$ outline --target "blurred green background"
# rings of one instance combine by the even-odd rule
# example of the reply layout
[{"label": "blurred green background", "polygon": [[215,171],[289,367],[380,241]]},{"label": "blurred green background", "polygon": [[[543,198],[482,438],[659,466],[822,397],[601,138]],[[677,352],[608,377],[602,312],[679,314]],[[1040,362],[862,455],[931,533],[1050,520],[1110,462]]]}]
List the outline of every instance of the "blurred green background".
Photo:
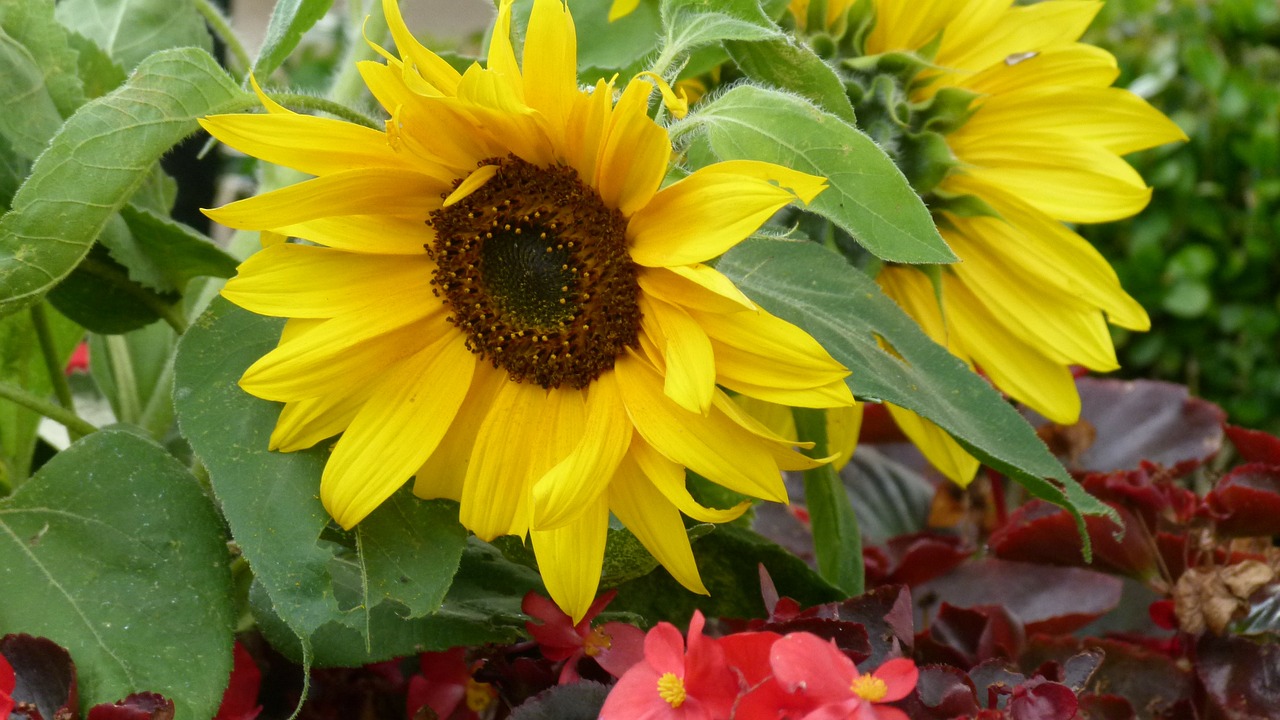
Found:
[{"label": "blurred green background", "polygon": [[1116,339],[1124,376],[1164,379],[1187,384],[1193,393],[1222,404],[1233,423],[1280,432],[1280,205],[1280,4],[1273,0],[1109,0],[1086,39],[1115,53],[1123,73],[1116,84],[1129,87],[1172,117],[1190,137],[1189,143],[1155,149],[1128,158],[1156,190],[1148,210],[1129,221],[1079,229],[1113,262],[1125,288],[1150,311],[1154,329],[1146,334],[1118,332]]}]

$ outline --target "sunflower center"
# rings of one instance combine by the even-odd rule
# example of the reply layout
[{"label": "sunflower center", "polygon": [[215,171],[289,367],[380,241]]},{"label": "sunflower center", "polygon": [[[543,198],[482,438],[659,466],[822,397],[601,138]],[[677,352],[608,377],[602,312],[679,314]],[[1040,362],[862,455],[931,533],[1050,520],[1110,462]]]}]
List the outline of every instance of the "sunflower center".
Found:
[{"label": "sunflower center", "polygon": [[451,312],[448,319],[467,335],[467,347],[519,382],[530,381],[549,389],[565,385],[581,389],[611,367],[626,347],[637,347],[640,324],[638,272],[626,248],[626,221],[619,211],[607,207],[597,193],[582,182],[575,170],[562,166],[540,167],[512,156],[481,161],[480,166],[497,166],[493,176],[478,189],[453,204],[432,212],[428,222],[436,230],[436,240],[426,248],[436,265],[432,283]]}]

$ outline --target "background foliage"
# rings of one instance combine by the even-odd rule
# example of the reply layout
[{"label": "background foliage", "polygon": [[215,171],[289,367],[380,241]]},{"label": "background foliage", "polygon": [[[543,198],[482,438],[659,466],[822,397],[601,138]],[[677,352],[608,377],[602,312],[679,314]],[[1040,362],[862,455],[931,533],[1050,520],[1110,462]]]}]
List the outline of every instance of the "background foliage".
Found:
[{"label": "background foliage", "polygon": [[1234,421],[1247,426],[1280,430],[1280,297],[1275,284],[1280,271],[1280,6],[1272,0],[1224,0],[1217,2],[1150,0],[1111,0],[1093,26],[1089,40],[1115,53],[1123,73],[1117,84],[1130,87],[1173,118],[1190,137],[1190,142],[1161,147],[1129,159],[1156,190],[1151,206],[1135,219],[1081,230],[1113,262],[1124,286],[1151,314],[1153,330],[1142,335],[1119,334],[1117,344],[1124,375],[1172,380],[1187,384],[1192,392],[1222,404]]}]

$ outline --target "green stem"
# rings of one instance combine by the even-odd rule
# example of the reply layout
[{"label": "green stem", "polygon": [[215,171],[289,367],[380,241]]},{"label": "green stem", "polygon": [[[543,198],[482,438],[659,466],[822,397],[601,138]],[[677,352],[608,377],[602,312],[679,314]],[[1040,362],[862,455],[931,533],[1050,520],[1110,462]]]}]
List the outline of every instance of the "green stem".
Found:
[{"label": "green stem", "polygon": [[344,104],[336,101],[303,93],[281,92],[271,91],[270,96],[275,100],[283,105],[310,111],[316,111],[325,112],[348,121],[378,130],[382,130],[384,126],[367,115],[363,114]]},{"label": "green stem", "polygon": [[71,411],[57,404],[48,401],[18,386],[11,383],[0,381],[0,398],[9,400],[23,406],[55,421],[65,426],[70,434],[75,433],[82,436],[95,432],[97,428]]},{"label": "green stem", "polygon": [[252,66],[252,61],[238,36],[231,27],[229,20],[218,7],[208,0],[195,0],[196,7],[216,36],[223,42],[235,61],[241,75],[247,72]]},{"label": "green stem", "polygon": [[[850,498],[842,480],[829,462],[804,473],[805,496],[809,512],[819,575],[851,596],[863,594],[865,587],[865,580],[860,529]],[[814,458],[829,457],[825,410],[797,408],[792,411],[799,441],[814,443],[814,447],[803,452]]]},{"label": "green stem", "polygon": [[137,425],[141,414],[141,407],[136,377],[133,368],[133,359],[127,340],[121,335],[109,335],[104,338],[104,346],[106,350],[107,362],[116,391],[118,421]]},{"label": "green stem", "polygon": [[[62,407],[74,413],[74,404],[64,365],[56,347],[43,303],[37,303],[31,307],[31,317],[54,393]],[[80,434],[68,428],[70,438],[73,442],[80,437]]]}]

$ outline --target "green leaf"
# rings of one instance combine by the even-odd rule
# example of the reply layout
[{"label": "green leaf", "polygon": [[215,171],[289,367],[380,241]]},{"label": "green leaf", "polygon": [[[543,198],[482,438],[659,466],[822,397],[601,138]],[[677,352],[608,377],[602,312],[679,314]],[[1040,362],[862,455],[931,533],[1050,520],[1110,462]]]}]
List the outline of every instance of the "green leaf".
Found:
[{"label": "green leaf", "polygon": [[611,23],[606,19],[610,2],[581,3],[573,7],[573,16],[578,38],[578,60],[580,68],[594,68],[596,73],[583,72],[584,79],[599,77],[607,78],[615,72],[621,72],[624,79],[629,78],[641,66],[641,61],[655,51],[663,35],[661,19],[656,3],[642,0],[632,13]]},{"label": "green leaf", "polygon": [[[306,451],[287,453],[268,451],[268,440],[281,406],[247,395],[236,384],[246,367],[277,345],[282,322],[243,311],[219,297],[181,339],[175,370],[175,398],[180,428],[208,469],[214,491],[239,546],[271,602],[272,610],[295,636],[315,641],[317,663],[324,663],[324,644],[358,637],[360,653],[391,657],[394,623],[437,611],[459,563],[465,538],[453,503],[417,501],[406,488],[372,513],[352,534],[337,534],[343,542],[333,542],[329,516],[318,499],[319,480],[329,452],[325,444]],[[435,628],[436,614],[414,627]],[[357,559],[355,546],[364,554]]]},{"label": "green leaf", "polygon": [[266,30],[265,37],[252,71],[257,77],[265,78],[273,72],[297,46],[305,32],[309,29],[327,13],[333,4],[333,0],[277,0]]},{"label": "green leaf", "polygon": [[[179,299],[177,295],[156,293],[129,279],[127,269],[112,259],[103,243],[93,245],[90,251],[71,273],[46,295],[48,301],[62,313],[93,332],[104,334],[120,334],[141,328],[160,319],[162,312],[176,312],[174,305]],[[113,215],[109,220],[100,237],[106,239],[118,235],[128,236],[127,224],[117,215]]]},{"label": "green leaf", "polygon": [[[10,382],[42,396],[52,396],[53,389],[46,366],[42,358],[38,339],[29,312],[0,318],[0,381]],[[0,401],[0,490],[11,487],[29,474],[37,429],[41,416],[14,403]],[[56,312],[48,309],[46,311],[57,351],[59,365],[63,366],[84,333],[83,329]]]},{"label": "green leaf", "polygon": [[196,480],[159,446],[123,430],[105,430],[90,435],[54,457],[14,495],[0,502],[0,575],[6,579],[0,601],[0,625],[8,631],[44,636],[67,648],[76,664],[81,705],[116,701],[133,692],[156,691],[175,701],[178,720],[198,720],[212,716],[218,708],[231,666],[233,620],[227,550],[219,518]]},{"label": "green leaf", "polygon": [[726,2],[711,3],[706,0],[663,0],[660,5],[660,12],[666,31],[666,54],[686,53],[699,47],[727,40],[754,41],[780,37],[781,33],[763,12],[754,0],[730,0]]},{"label": "green leaf", "polygon": [[799,94],[828,112],[851,124],[855,124],[855,113],[841,80],[834,69],[830,66],[807,45],[789,36],[752,41],[731,41],[724,44],[733,62],[750,78],[760,83]]},{"label": "green leaf", "polygon": [[188,226],[129,204],[121,209],[121,215],[127,224],[130,232],[109,243],[104,236],[103,241],[114,259],[128,269],[129,277],[143,286],[162,293],[168,292],[181,293],[192,278],[202,276],[228,278],[235,274],[238,261],[219,248],[208,238]]},{"label": "green leaf", "polygon": [[283,322],[247,313],[218,297],[182,338],[175,363],[174,398],[180,429],[208,470],[213,488],[232,532],[256,578],[270,595],[274,609],[298,637],[307,638],[321,626],[341,616],[328,570],[335,551],[320,539],[330,520],[318,497],[318,482],[328,454],[324,446],[293,453],[268,452],[268,439],[279,413],[279,404],[262,401],[243,392],[236,383],[247,367],[276,346]]},{"label": "green leaf", "polygon": [[91,99],[101,97],[122,85],[128,79],[124,69],[92,41],[77,33],[71,32],[69,36],[69,44],[76,50],[79,76],[83,83],[85,97]]},{"label": "green leaf", "polygon": [[[905,407],[938,424],[983,462],[1021,483],[1032,494],[1069,509],[1083,529],[1082,513],[1112,515],[1109,508],[1083,490],[1050,453],[1027,422],[986,381],[970,371],[963,362],[926,337],[916,324],[867,277],[832,251],[813,243],[750,239],[726,253],[717,266],[746,293],[771,312],[811,333],[851,373],[846,382],[857,397],[881,399]],[[882,338],[901,355],[901,361],[880,347],[876,338]]]},{"label": "green leaf", "polygon": [[156,440],[160,439],[172,420],[172,406],[170,388],[172,381],[172,353],[177,340],[173,329],[162,323],[153,323],[140,329],[119,335],[91,335],[89,339],[90,368],[95,381],[109,402],[118,421],[144,427]]},{"label": "green leaf", "polygon": [[196,49],[161,52],[141,64],[128,83],[117,91],[83,106],[59,131],[13,199],[12,210],[0,220],[0,317],[34,303],[78,264],[112,216],[146,180],[155,161],[171,147],[198,128],[195,119],[207,114],[245,109],[255,104],[254,98],[241,91],[209,55]]},{"label": "green leaf", "polygon": [[705,129],[713,151],[724,160],[748,159],[771,162],[828,178],[829,186],[807,209],[834,222],[875,255],[887,261],[911,263],[950,263],[957,259],[940,237],[927,208],[889,157],[865,135],[847,123],[794,96],[745,84],[733,89],[701,108],[689,118]]},{"label": "green leaf", "polygon": [[154,53],[175,48],[197,48],[212,54],[213,44],[203,18],[196,9],[194,0],[59,0],[54,14],[63,25],[92,41],[127,71],[132,70]]},{"label": "green leaf", "polygon": [[0,214],[8,211],[13,197],[19,187],[29,172],[30,162],[13,151],[6,139],[0,133]]},{"label": "green leaf", "polygon": [[408,617],[418,618],[438,611],[457,570],[466,542],[467,533],[458,521],[457,503],[442,501],[425,501],[415,498],[406,487],[384,503],[356,528],[367,593],[365,605],[371,608],[386,599],[402,603],[408,610]]},{"label": "green leaf", "polygon": [[45,85],[43,72],[27,49],[0,28],[0,102],[13,110],[0,114],[0,132],[19,155],[32,160],[43,151],[49,138],[62,123],[62,118]]},{"label": "green leaf", "polygon": [[[0,3],[0,27],[15,41],[25,47],[43,74],[43,85],[62,119],[69,116],[85,101],[84,89],[78,73],[78,52],[71,46],[67,30],[54,19],[54,4],[45,0],[6,0]],[[55,125],[49,128],[45,140],[54,133]]]},{"label": "green leaf", "polygon": [[824,581],[800,559],[755,532],[732,525],[718,525],[713,532],[699,540],[696,558],[701,577],[710,592],[709,596],[696,595],[684,589],[662,569],[619,586],[617,599],[609,606],[610,612],[634,612],[651,621],[665,620],[682,625],[687,622],[694,609],[701,609],[706,616],[740,618],[763,617],[765,613],[760,586],[759,566],[763,565],[771,576],[780,595],[793,598],[804,607],[844,599],[842,591]]}]

